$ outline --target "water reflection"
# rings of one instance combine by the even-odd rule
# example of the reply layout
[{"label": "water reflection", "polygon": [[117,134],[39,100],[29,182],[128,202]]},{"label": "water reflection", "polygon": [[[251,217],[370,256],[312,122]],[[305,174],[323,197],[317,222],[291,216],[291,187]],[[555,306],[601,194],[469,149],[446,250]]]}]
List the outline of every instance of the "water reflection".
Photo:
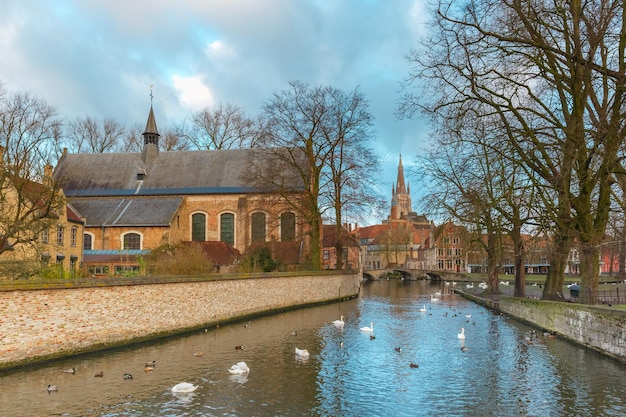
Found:
[{"label": "water reflection", "polygon": [[[139,346],[62,360],[0,376],[0,415],[133,416],[365,416],[369,415],[416,416],[520,416],[612,416],[625,415],[626,395],[621,388],[624,372],[622,364],[558,339],[530,333],[532,329],[447,293],[445,288],[425,282],[393,281],[366,283],[359,299],[269,316]],[[170,388],[181,382],[197,385],[199,389],[189,394],[172,393]],[[229,367],[244,360],[251,370],[245,374],[230,374]],[[308,358],[294,354],[296,347],[310,351]],[[58,392],[47,392],[48,384],[58,385]],[[153,370],[146,371],[146,362],[156,360]],[[360,331],[371,323],[375,326],[373,332]],[[457,338],[461,328],[465,329],[465,340]],[[343,315],[343,326],[333,323]],[[68,368],[76,368],[76,374],[63,372]],[[131,373],[134,379],[124,379],[124,373]]]}]

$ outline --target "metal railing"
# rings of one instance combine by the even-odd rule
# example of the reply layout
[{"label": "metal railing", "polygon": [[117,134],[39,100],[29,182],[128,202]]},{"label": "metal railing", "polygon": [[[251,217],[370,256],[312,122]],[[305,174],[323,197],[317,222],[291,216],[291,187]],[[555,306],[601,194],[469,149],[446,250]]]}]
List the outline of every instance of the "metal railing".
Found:
[{"label": "metal railing", "polygon": [[573,296],[571,297],[572,301],[589,304],[602,304],[611,305],[626,304],[626,291],[617,288],[609,290],[603,290],[593,291],[589,289],[580,292],[578,297]]}]

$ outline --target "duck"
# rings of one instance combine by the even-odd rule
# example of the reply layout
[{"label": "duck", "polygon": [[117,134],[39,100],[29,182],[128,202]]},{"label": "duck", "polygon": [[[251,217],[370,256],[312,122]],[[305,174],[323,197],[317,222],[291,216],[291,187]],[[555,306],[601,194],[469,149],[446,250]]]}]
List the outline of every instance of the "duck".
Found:
[{"label": "duck", "polygon": [[243,350],[243,345],[237,345],[236,347],[235,345],[235,350]]},{"label": "duck", "polygon": [[374,340],[377,338],[373,335],[370,335],[370,340]]},{"label": "duck", "polygon": [[461,345],[461,351],[469,351],[469,348],[463,345],[462,347]]},{"label": "duck", "polygon": [[101,371],[97,373],[93,376],[96,377],[103,377],[103,371]]},{"label": "duck", "polygon": [[464,340],[465,338],[464,328],[462,326],[461,331],[462,332],[457,334],[458,339]]},{"label": "duck", "polygon": [[395,347],[395,351],[397,352],[401,352],[401,347]]},{"label": "duck", "polygon": [[171,392],[176,393],[190,393],[195,391],[198,387],[198,386],[192,384],[187,382],[182,382],[175,385],[175,386],[171,388]]},{"label": "duck", "polygon": [[238,375],[250,373],[249,372],[249,368],[245,362],[241,361],[233,365],[228,369],[229,373],[234,374],[240,374]]},{"label": "duck", "polygon": [[411,362],[409,366],[411,367],[409,368],[419,368],[419,365],[415,363]]},{"label": "duck", "polygon": [[50,392],[54,391],[58,391],[58,387],[55,385],[51,385],[49,384],[47,388],[47,391]]},{"label": "duck", "polygon": [[297,347],[295,347],[295,354],[300,357],[309,357],[309,353],[308,350],[304,349],[300,349]]},{"label": "duck", "polygon": [[154,367],[152,366],[145,366],[144,369],[145,372],[152,372],[154,369]]},{"label": "duck", "polygon": [[68,368],[63,370],[64,373],[68,373],[75,374],[76,370],[75,368]]},{"label": "duck", "polygon": [[335,326],[338,327],[340,327],[344,326],[344,317],[342,314],[339,320],[335,320],[331,323]]},{"label": "duck", "polygon": [[126,373],[124,373],[123,376],[124,379],[133,379],[133,378],[132,374]]},{"label": "duck", "polygon": [[363,332],[372,332],[374,331],[373,322],[371,322],[369,327],[367,326],[362,327],[359,329]]},{"label": "duck", "polygon": [[195,351],[194,356],[198,357],[202,357],[203,356],[203,352],[199,351],[197,352],[196,353]]},{"label": "duck", "polygon": [[153,361],[149,361],[145,363],[145,366],[151,367],[155,367],[156,365],[156,360],[151,360]]}]

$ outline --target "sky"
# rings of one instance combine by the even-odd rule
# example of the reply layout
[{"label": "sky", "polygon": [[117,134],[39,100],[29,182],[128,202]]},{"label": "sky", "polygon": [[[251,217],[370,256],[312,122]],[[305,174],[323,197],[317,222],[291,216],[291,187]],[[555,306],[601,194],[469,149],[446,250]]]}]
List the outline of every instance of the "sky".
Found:
[{"label": "sky", "polygon": [[145,125],[152,97],[157,126],[160,130],[187,118],[194,112],[224,103],[237,104],[251,117],[256,117],[274,92],[286,89],[290,80],[298,80],[313,86],[322,85],[349,91],[359,88],[369,102],[369,109],[374,118],[375,135],[371,147],[382,160],[379,188],[390,201],[392,184],[396,181],[400,153],[414,201],[419,184],[411,183],[410,168],[412,161],[428,139],[429,126],[418,118],[399,120],[394,115],[402,81],[408,76],[410,65],[405,56],[425,33],[426,11],[425,0],[48,0],[1,0],[0,8],[0,81],[8,92],[29,92],[53,106],[61,117],[69,119],[88,116],[97,120],[114,119],[126,126]]}]

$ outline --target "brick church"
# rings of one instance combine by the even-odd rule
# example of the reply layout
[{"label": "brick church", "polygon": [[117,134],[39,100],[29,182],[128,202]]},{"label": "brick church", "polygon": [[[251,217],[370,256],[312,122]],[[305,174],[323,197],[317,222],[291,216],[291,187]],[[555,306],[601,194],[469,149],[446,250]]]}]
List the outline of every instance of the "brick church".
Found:
[{"label": "brick church", "polygon": [[306,256],[302,252],[304,231],[294,209],[273,192],[254,186],[247,167],[272,164],[272,151],[265,149],[249,149],[186,151],[163,151],[159,149],[159,135],[153,110],[151,106],[143,135],[144,143],[142,152],[86,154],[71,154],[64,152],[54,172],[54,179],[59,182],[68,200],[85,220],[84,233],[84,263],[93,275],[111,275],[138,269],[136,258],[161,245],[183,242],[204,242],[209,249],[235,255],[244,253],[251,245],[266,242],[296,251],[296,262]]}]

